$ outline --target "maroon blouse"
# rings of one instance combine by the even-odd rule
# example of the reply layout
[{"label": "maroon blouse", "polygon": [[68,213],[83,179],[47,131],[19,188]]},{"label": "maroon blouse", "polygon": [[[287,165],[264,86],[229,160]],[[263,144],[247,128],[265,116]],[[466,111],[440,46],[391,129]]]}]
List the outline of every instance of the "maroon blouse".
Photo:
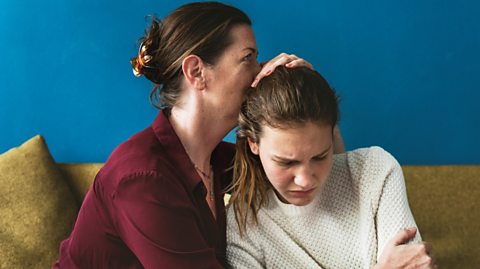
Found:
[{"label": "maroon blouse", "polygon": [[225,142],[220,143],[212,154],[212,164],[214,172],[217,219],[214,218],[205,199],[206,189],[173,129],[167,117],[168,111],[162,110],[151,126],[127,140],[116,148],[97,175],[84,200],[71,235],[61,243],[59,260],[55,263],[54,268],[185,268],[222,268],[225,259],[226,239],[225,208],[223,202],[224,189],[231,182],[231,170],[226,171],[232,164],[234,149],[233,145]]}]

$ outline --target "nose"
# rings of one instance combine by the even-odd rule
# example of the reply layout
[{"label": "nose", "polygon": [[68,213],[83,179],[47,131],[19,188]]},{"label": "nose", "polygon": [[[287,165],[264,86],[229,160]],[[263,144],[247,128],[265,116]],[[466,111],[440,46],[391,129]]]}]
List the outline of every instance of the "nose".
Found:
[{"label": "nose", "polygon": [[296,185],[302,188],[302,190],[306,190],[310,189],[315,186],[316,176],[314,170],[312,169],[307,165],[304,167],[300,167],[295,175],[294,182]]}]

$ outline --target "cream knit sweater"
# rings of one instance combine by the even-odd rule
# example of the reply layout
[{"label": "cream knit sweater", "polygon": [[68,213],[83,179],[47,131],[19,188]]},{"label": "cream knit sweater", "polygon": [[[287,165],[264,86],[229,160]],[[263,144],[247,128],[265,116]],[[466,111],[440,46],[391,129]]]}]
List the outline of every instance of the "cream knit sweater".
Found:
[{"label": "cream knit sweater", "polygon": [[[403,176],[400,165],[389,153],[378,147],[372,147],[352,151],[334,156],[332,171],[316,200],[306,206],[296,206],[282,203],[271,190],[269,196],[269,203],[258,212],[258,226],[249,225],[244,236],[240,237],[232,206],[228,208],[227,253],[227,261],[232,268],[284,268],[295,269],[299,268],[350,269],[356,268],[369,269],[375,264],[385,245],[401,228],[416,226],[408,204]],[[418,233],[413,241],[421,241]]]}]

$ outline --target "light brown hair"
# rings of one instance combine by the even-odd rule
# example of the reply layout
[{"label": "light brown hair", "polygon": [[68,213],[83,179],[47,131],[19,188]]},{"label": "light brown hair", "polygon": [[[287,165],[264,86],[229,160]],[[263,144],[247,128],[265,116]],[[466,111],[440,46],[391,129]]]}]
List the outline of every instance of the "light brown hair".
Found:
[{"label": "light brown hair", "polygon": [[231,188],[232,194],[230,202],[233,207],[237,223],[241,234],[245,231],[249,217],[257,224],[257,212],[267,201],[267,192],[271,186],[258,156],[252,153],[248,144],[249,139],[259,144],[262,136],[262,126],[268,126],[274,128],[295,128],[309,122],[332,125],[332,132],[339,119],[338,98],[325,79],[317,72],[304,67],[296,68],[287,68],[282,66],[276,68],[272,74],[262,79],[255,90],[250,91],[245,101],[242,105],[239,117],[239,125],[237,131],[236,151],[234,169],[234,178]]},{"label": "light brown hair", "polygon": [[231,43],[230,31],[234,26],[242,24],[251,25],[251,21],[245,13],[234,7],[216,2],[194,2],[182,6],[176,9],[162,21],[153,17],[151,26],[144,37],[140,39],[141,43],[138,55],[132,58],[131,63],[136,76],[143,75],[154,83],[150,96],[151,103],[158,108],[165,107],[171,107],[175,105],[180,95],[180,83],[182,75],[182,62],[185,57],[192,54],[199,56],[207,64],[213,65],[219,57]]}]

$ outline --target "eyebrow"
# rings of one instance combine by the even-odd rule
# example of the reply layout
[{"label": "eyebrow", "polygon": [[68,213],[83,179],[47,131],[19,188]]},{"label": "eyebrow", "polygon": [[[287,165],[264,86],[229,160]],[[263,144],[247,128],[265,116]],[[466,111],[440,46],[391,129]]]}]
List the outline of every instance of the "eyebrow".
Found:
[{"label": "eyebrow", "polygon": [[[276,160],[274,161],[292,162],[296,162],[299,160],[291,159],[287,158],[276,155],[273,155],[273,158],[271,158]],[[332,143],[329,147],[320,153],[316,155],[312,156],[315,157],[319,157],[325,155],[331,148],[333,144]]]},{"label": "eyebrow", "polygon": [[244,48],[243,51],[245,50],[249,50],[253,52],[254,53],[258,53],[258,50],[256,48],[248,47],[246,48]]}]

